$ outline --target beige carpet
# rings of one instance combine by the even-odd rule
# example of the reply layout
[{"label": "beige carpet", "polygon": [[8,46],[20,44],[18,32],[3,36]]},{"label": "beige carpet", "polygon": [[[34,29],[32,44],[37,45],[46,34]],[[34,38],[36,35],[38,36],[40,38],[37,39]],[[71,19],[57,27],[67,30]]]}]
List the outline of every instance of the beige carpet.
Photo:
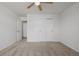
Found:
[{"label": "beige carpet", "polygon": [[32,42],[33,43],[29,42],[22,41],[18,42],[7,48],[1,51],[0,54],[2,56],[79,56],[79,53],[78,53],[73,50],[58,42],[36,42],[38,43]]}]

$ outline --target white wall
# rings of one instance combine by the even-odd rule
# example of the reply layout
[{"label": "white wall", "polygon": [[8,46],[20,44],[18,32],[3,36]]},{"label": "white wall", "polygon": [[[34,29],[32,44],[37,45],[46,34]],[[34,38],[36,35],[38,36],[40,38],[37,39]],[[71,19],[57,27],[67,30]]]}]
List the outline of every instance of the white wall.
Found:
[{"label": "white wall", "polygon": [[72,6],[63,12],[61,16],[62,17],[61,20],[61,32],[62,30],[61,35],[62,33],[61,38],[62,36],[61,42],[62,42],[66,45],[79,52],[79,3],[76,3],[76,4]]},{"label": "white wall", "polygon": [[16,22],[17,18],[15,14],[7,8],[0,4],[0,49],[6,48],[8,46],[12,44],[16,41]]},{"label": "white wall", "polygon": [[27,16],[28,17],[23,19],[23,17],[20,19],[25,20],[27,20],[27,41],[30,42],[34,42],[47,41],[57,41],[58,37],[58,26],[57,28],[58,24],[57,20],[58,20],[56,15],[44,14],[30,14],[32,15],[28,14]]}]

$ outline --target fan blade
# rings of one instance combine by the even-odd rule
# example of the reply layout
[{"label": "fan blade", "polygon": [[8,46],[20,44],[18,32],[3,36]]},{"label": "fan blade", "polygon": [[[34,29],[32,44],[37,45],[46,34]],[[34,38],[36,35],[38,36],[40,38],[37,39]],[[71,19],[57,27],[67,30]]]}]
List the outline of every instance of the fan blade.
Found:
[{"label": "fan blade", "polygon": [[27,7],[27,8],[31,8],[34,4],[33,2],[32,4]]},{"label": "fan blade", "polygon": [[38,5],[39,10],[42,11],[42,6],[40,5]]}]

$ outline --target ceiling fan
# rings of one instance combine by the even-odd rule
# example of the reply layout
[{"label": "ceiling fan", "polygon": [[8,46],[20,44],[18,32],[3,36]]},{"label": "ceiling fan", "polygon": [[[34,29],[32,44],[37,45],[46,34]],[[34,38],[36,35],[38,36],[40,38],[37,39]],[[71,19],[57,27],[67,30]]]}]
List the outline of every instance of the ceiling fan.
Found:
[{"label": "ceiling fan", "polygon": [[27,7],[28,9],[35,5],[37,6],[40,11],[42,11],[42,7],[41,3],[52,4],[54,2],[34,2],[32,3],[28,6]]}]

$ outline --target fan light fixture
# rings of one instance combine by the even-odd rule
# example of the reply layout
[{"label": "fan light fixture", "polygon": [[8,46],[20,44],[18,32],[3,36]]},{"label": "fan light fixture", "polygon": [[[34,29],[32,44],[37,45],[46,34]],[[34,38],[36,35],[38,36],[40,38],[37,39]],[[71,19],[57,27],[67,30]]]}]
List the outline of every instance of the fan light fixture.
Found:
[{"label": "fan light fixture", "polygon": [[[41,3],[43,3],[39,1],[31,3],[29,6],[27,6],[28,9],[32,7],[34,5],[36,5],[39,10],[42,11],[42,7]],[[44,3],[52,4],[54,2],[43,2]]]},{"label": "fan light fixture", "polygon": [[40,5],[40,2],[35,2],[35,5],[38,5],[36,6]]}]

